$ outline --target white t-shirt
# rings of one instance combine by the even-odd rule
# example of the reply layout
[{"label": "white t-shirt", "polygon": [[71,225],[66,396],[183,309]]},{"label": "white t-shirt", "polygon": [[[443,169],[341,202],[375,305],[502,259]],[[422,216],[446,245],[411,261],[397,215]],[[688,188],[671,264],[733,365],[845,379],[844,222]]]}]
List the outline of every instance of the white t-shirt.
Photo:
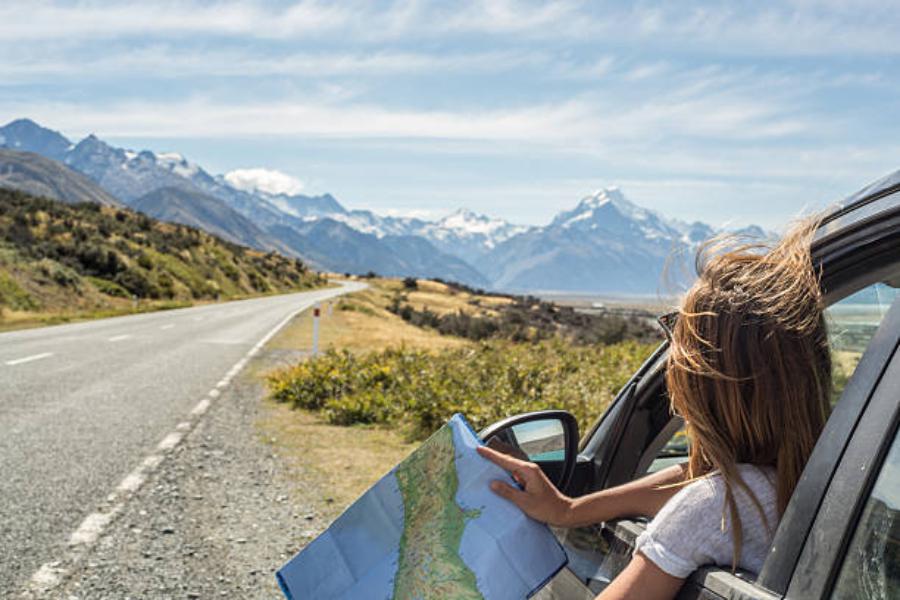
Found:
[{"label": "white t-shirt", "polygon": [[[730,512],[725,506],[725,487],[722,475],[714,474],[686,485],[667,502],[635,542],[635,554],[639,551],[666,573],[679,578],[686,578],[700,566],[713,564],[730,568],[733,560],[733,545]],[[761,504],[769,524],[768,529],[752,500],[739,486],[732,486],[742,528],[742,550],[738,567],[758,574],[770,547],[778,519],[774,468],[739,463],[739,473]],[[721,529],[723,513],[725,517],[725,530]]]}]

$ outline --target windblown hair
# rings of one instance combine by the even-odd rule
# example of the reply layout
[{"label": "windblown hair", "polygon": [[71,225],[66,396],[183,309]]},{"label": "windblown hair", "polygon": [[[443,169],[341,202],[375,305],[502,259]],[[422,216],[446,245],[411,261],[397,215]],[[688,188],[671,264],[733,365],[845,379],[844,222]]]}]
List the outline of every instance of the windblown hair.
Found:
[{"label": "windblown hair", "polygon": [[772,465],[777,473],[775,482],[778,512],[782,515],[828,415],[831,384],[831,368],[820,279],[810,256],[810,243],[820,219],[807,219],[798,223],[776,244],[741,243],[734,237],[717,238],[700,249],[696,262],[698,279],[683,298],[671,340],[666,379],[673,412],[684,418],[690,442],[687,482],[717,472],[723,477],[726,493],[722,521],[723,531],[729,513],[734,545],[733,568],[739,563],[743,533],[735,499],[736,488],[745,491],[770,529],[760,502],[742,479],[736,464]]}]

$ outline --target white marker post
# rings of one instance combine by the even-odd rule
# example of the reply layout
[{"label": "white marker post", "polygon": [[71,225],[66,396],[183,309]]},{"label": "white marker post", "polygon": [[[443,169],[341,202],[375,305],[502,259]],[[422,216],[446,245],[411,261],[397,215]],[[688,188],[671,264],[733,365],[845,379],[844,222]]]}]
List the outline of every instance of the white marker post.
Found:
[{"label": "white marker post", "polygon": [[319,328],[320,310],[320,306],[318,302],[314,305],[313,312],[313,332],[312,351],[312,355],[314,356],[318,355],[319,337]]}]

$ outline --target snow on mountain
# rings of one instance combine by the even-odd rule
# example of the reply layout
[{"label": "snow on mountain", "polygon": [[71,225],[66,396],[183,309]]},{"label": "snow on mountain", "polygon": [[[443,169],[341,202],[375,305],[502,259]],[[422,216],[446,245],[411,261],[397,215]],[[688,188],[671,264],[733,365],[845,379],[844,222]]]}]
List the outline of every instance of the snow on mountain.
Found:
[{"label": "snow on mountain", "polygon": [[462,208],[436,222],[432,230],[435,237],[443,238],[454,235],[458,238],[476,238],[488,249],[505,240],[529,229],[527,226],[515,225],[499,218],[492,218],[482,214],[478,214],[468,209]]},{"label": "snow on mountain", "polygon": [[158,165],[182,177],[189,179],[195,175],[201,170],[199,166],[186,160],[183,156],[178,153],[155,153],[156,161]]}]

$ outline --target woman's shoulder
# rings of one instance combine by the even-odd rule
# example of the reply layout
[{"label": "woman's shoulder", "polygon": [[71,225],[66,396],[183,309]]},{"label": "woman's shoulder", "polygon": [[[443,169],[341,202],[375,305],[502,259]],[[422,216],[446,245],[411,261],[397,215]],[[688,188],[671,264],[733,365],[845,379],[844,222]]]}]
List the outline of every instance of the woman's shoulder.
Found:
[{"label": "woman's shoulder", "polygon": [[[730,518],[725,499],[727,490],[724,479],[719,473],[712,473],[687,484],[667,502],[636,541],[635,551],[640,551],[667,573],[677,577],[685,577],[698,566],[705,564],[728,564],[732,557],[733,543],[730,525]],[[742,553],[742,564],[745,568],[758,569],[757,555],[762,556],[766,543],[765,537],[759,530],[765,526],[748,495],[736,485],[732,487],[741,520],[745,524],[744,549],[752,551]],[[774,469],[750,465],[738,465],[738,472],[765,512],[767,521],[776,522]]]},{"label": "woman's shoulder", "polygon": [[[667,502],[653,520],[657,527],[672,527],[677,528],[713,525],[717,531],[721,531],[721,521],[725,512],[725,502],[727,488],[724,477],[719,472],[713,472],[687,484]],[[738,464],[738,474],[767,514],[772,510],[776,501],[775,472],[773,468],[748,464]],[[743,518],[753,501],[740,486],[732,485],[732,489],[739,512]]]}]

